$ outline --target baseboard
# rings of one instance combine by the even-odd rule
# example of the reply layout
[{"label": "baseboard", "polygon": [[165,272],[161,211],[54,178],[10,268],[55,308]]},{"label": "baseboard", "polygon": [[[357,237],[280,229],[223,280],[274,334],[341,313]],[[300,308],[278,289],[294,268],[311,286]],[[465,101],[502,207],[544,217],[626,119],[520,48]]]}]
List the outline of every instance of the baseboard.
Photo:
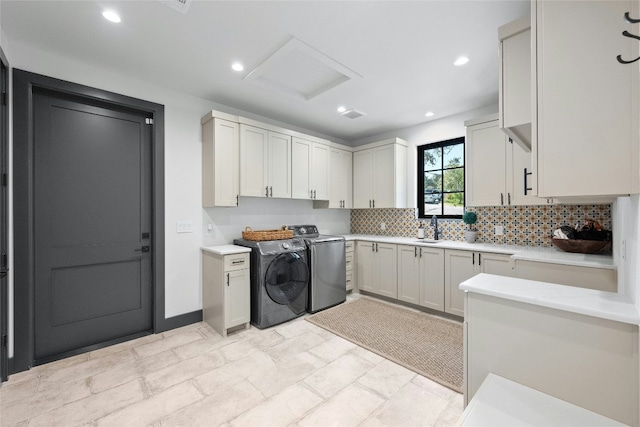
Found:
[{"label": "baseboard", "polygon": [[202,321],[203,317],[202,310],[197,310],[192,312],[183,314],[169,318],[164,318],[160,324],[156,324],[155,333],[159,333]]}]

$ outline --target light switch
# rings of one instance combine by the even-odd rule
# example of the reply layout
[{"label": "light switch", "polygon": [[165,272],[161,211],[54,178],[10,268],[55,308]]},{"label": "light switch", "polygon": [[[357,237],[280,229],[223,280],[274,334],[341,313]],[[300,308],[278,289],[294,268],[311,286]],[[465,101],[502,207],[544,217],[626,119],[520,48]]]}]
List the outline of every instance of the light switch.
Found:
[{"label": "light switch", "polygon": [[178,221],[176,224],[176,229],[177,233],[193,233],[193,226],[191,221]]}]

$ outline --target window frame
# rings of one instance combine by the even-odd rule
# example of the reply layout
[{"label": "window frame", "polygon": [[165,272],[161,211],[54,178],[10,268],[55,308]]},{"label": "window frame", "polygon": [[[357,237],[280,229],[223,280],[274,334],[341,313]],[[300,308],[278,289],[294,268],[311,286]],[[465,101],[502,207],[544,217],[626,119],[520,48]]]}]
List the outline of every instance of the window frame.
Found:
[{"label": "window frame", "polygon": [[[417,147],[417,184],[418,196],[417,200],[418,206],[418,218],[423,219],[427,219],[434,215],[433,213],[425,214],[425,187],[424,182],[425,178],[424,161],[424,152],[427,150],[455,145],[462,144],[463,158],[462,166],[447,169],[444,165],[444,155],[441,156],[441,160],[440,171],[443,177],[440,190],[440,194],[459,193],[458,191],[454,192],[444,192],[444,172],[447,170],[458,169],[462,168],[465,181],[464,187],[461,191],[463,195],[463,212],[466,207],[466,138],[463,136],[446,140],[421,145]],[[444,204],[441,199],[441,208],[440,213],[435,214],[440,218],[451,219],[462,219],[462,214],[456,215],[444,214]],[[439,169],[432,169],[436,171]]]}]

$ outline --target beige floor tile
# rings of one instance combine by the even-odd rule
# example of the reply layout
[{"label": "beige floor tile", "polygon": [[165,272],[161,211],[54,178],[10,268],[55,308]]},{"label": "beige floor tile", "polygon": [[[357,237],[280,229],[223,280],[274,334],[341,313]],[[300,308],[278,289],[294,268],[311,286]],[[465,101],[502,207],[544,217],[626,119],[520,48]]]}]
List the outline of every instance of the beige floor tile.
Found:
[{"label": "beige floor tile", "polygon": [[0,406],[5,405],[8,403],[22,399],[30,396],[36,391],[39,381],[39,377],[34,377],[20,381],[14,382],[12,376],[7,382],[3,383],[0,389]]},{"label": "beige floor tile", "polygon": [[322,398],[305,387],[299,384],[294,384],[271,398],[265,401],[233,420],[230,424],[235,427],[251,427],[258,426],[262,427],[277,426],[285,426],[297,420],[310,410],[323,402]]},{"label": "beige floor tile", "polygon": [[435,395],[443,398],[448,400],[452,400],[457,396],[463,396],[455,391],[436,382],[421,375],[417,375],[416,377],[412,379],[412,383],[426,390]]},{"label": "beige floor tile", "polygon": [[89,359],[93,359],[117,353],[123,350],[129,349],[160,340],[164,337],[160,334],[153,334],[132,340],[131,340],[89,352],[88,355]]},{"label": "beige floor tile", "polygon": [[371,363],[350,353],[337,359],[324,367],[319,369],[305,379],[304,382],[325,397],[330,397],[357,379],[375,366]]},{"label": "beige floor tile", "polygon": [[274,346],[264,350],[267,354],[275,360],[280,361],[306,351],[323,343],[325,340],[317,334],[310,332],[305,332],[283,341],[283,342]]},{"label": "beige floor tile", "polygon": [[126,407],[97,420],[97,427],[104,427],[111,426],[115,427],[130,426],[144,426],[153,423],[170,414],[184,407],[194,403],[201,399],[205,396],[198,391],[191,382],[185,382],[172,387],[147,399],[139,401]]},{"label": "beige floor tile", "polygon": [[[172,350],[183,360],[185,360],[205,353],[209,351],[215,350],[239,340],[242,338],[235,336],[229,336],[225,338],[218,334],[209,336],[208,334],[205,338],[188,343],[175,348]],[[201,329],[197,330],[201,332]]]},{"label": "beige floor tile", "polygon": [[182,327],[169,330],[162,333],[163,337],[167,338],[175,335],[184,334],[188,334],[189,332],[196,331],[203,327],[208,326],[205,322],[198,322],[196,323],[190,324]]},{"label": "beige floor tile", "polygon": [[358,426],[379,407],[384,403],[384,399],[365,389],[356,384],[352,384],[338,393],[326,402],[319,406],[296,424],[302,427],[329,427],[334,426],[339,427],[354,426]]},{"label": "beige floor tile", "polygon": [[178,363],[148,374],[144,378],[150,390],[154,394],[158,392],[174,385],[188,380],[224,365],[226,363],[221,353],[216,350]]},{"label": "beige floor tile", "polygon": [[259,374],[276,366],[275,362],[268,356],[261,352],[255,352],[244,358],[226,364],[219,368],[195,377],[195,381],[203,392],[209,395],[214,394],[220,389],[229,387],[243,381],[250,376]]},{"label": "beige floor tile", "polygon": [[171,334],[163,339],[139,346],[134,349],[135,353],[140,357],[148,357],[183,345],[195,341],[204,339],[202,335],[196,330],[189,330],[182,333],[177,333]]},{"label": "beige floor tile", "polygon": [[414,384],[409,382],[370,417],[363,425],[366,426],[416,426],[423,425],[428,426],[435,425],[439,417],[449,404],[448,400],[441,398]]},{"label": "beige floor tile", "polygon": [[231,343],[220,348],[220,351],[227,361],[232,361],[237,360],[246,356],[258,350],[258,348],[251,343],[244,339],[242,339]]},{"label": "beige floor tile", "polygon": [[271,329],[267,330],[260,330],[256,328],[252,328],[246,332],[242,332],[243,339],[245,339],[259,349],[263,350],[274,346],[284,341],[286,339],[275,330]]},{"label": "beige floor tile", "polygon": [[332,337],[321,344],[309,350],[309,352],[317,356],[326,361],[332,361],[356,348],[357,346],[349,341],[337,336]]},{"label": "beige floor tile", "polygon": [[389,398],[414,378],[418,375],[410,370],[388,360],[384,360],[369,371],[363,376],[358,379],[358,383],[371,390],[381,395],[386,398]]},{"label": "beige floor tile", "polygon": [[229,387],[219,389],[212,395],[200,401],[175,412],[161,421],[162,427],[183,426],[187,427],[204,426],[218,426],[234,418],[248,410],[258,405],[264,398],[258,390],[245,380],[239,383]]},{"label": "beige floor tile", "polygon": [[371,351],[361,347],[357,346],[350,353],[354,355],[362,358],[374,364],[378,364],[387,359]]},{"label": "beige floor tile", "polygon": [[325,362],[310,353],[304,352],[287,359],[270,368],[261,369],[247,378],[261,393],[267,397],[273,396],[293,384],[302,380],[313,372],[326,364]]},{"label": "beige floor tile", "polygon": [[92,395],[88,397],[60,407],[56,409],[32,418],[29,422],[29,427],[46,426],[74,426],[100,418],[112,412],[143,399],[144,395],[140,381],[136,380],[126,384],[110,389],[102,393]]},{"label": "beige floor tile", "polygon": [[42,414],[67,404],[87,397],[91,395],[91,391],[87,380],[83,379],[62,386],[57,388],[53,388],[39,393],[33,393],[27,396],[22,396],[19,400],[9,401],[2,400],[0,407],[2,425],[9,424],[13,424]]},{"label": "beige floor tile", "polygon": [[64,367],[60,369],[53,370],[53,367],[48,367],[38,386],[38,390],[42,390],[60,387],[63,383],[71,382],[86,378],[101,372],[109,370],[119,365],[134,361],[136,358],[133,352],[129,348],[119,352],[95,359],[91,359]]},{"label": "beige floor tile", "polygon": [[317,327],[314,325],[308,322],[302,317],[289,322],[274,327],[273,329],[285,338],[292,338],[308,332],[314,332]]},{"label": "beige floor tile", "polygon": [[457,397],[453,398],[443,412],[439,416],[435,424],[439,426],[447,427],[448,426],[456,427],[459,426],[460,420],[461,415],[464,409],[463,401],[463,397],[460,393]]},{"label": "beige floor tile", "polygon": [[146,358],[134,360],[114,367],[106,371],[97,374],[91,377],[90,382],[92,392],[97,393],[113,387],[119,385],[129,382],[135,379],[174,365],[178,364],[180,361],[179,357],[171,350],[165,351]]}]

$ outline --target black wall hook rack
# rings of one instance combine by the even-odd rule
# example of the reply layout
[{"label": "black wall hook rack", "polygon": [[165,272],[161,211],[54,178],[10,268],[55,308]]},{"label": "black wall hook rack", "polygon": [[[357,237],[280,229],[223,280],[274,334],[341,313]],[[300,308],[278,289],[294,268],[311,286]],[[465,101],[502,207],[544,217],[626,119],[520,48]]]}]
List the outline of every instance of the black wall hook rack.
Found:
[{"label": "black wall hook rack", "polygon": [[[639,60],[640,60],[640,57],[628,61],[623,59],[621,55],[617,55],[616,59],[619,63],[624,64],[631,64]],[[625,12],[624,17],[627,22],[633,24],[640,23],[640,19],[631,18],[629,12]],[[640,36],[632,34],[625,30],[622,33],[623,36],[640,40]]]}]

